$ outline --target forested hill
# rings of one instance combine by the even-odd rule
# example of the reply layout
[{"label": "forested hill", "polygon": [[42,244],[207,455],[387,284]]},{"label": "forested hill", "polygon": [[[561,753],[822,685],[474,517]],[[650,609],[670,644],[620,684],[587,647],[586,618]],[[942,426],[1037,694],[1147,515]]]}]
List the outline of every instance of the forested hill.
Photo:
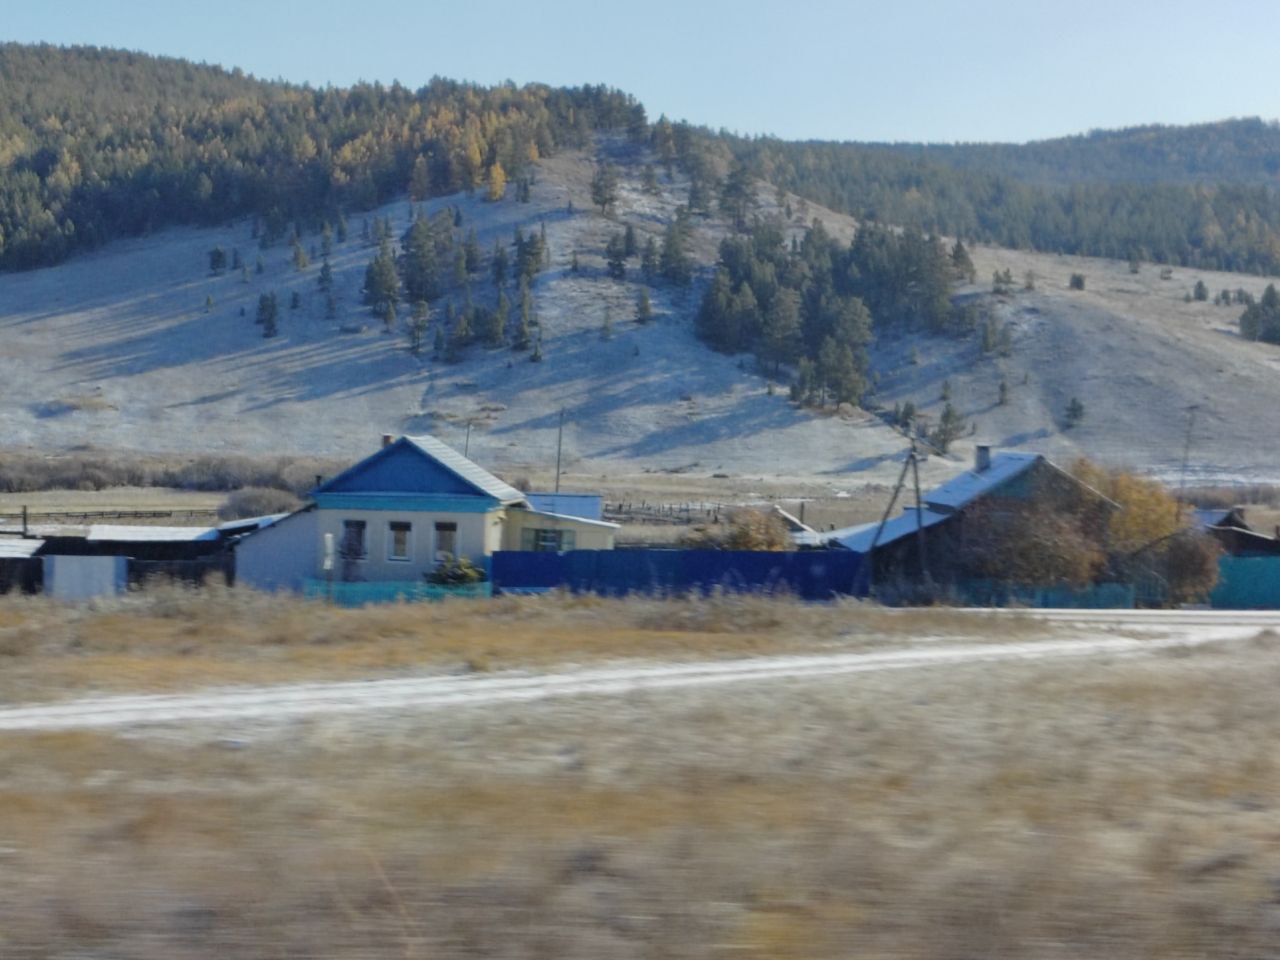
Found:
[{"label": "forested hill", "polygon": [[748,139],[705,133],[751,168],[786,189],[857,217],[1016,248],[1126,259],[1134,258],[1195,267],[1274,274],[1280,271],[1280,183],[1272,169],[1280,165],[1280,130],[1258,121],[1235,121],[1187,128],[1147,128],[1021,145],[888,145]]},{"label": "forested hill", "polygon": [[1055,186],[1077,183],[1108,182],[1209,184],[1280,185],[1280,125],[1256,117],[1185,126],[1148,125],[1017,144],[997,143],[926,144],[916,143],[870,144],[873,148],[948,166],[1003,175],[1030,183]]},{"label": "forested hill", "polygon": [[250,78],[238,71],[116,50],[0,44],[0,267],[19,269],[58,262],[71,253],[120,237],[175,223],[217,223],[248,213],[263,215],[267,233],[282,233],[290,219],[314,220],[341,210],[366,210],[408,189],[418,198],[454,192],[495,179],[515,181],[532,160],[566,146],[584,146],[596,129],[644,125],[643,110],[630,96],[602,87],[556,89],[539,85],[484,88],[437,79],[416,92],[396,84],[317,89]]},{"label": "forested hill", "polygon": [[1280,275],[1280,128],[1254,120],[1182,128],[1146,127],[1022,145],[923,146],[795,142],[734,136],[663,120],[649,125],[642,104],[608,87],[476,86],[436,78],[419,90],[374,84],[318,89],[255,79],[233,70],[115,50],[0,44],[0,270],[48,265],[110,240],[173,224],[216,224],[249,214],[259,216],[267,243],[296,223],[307,226],[373,207],[406,192],[415,200],[480,187],[518,199],[526,193],[531,161],[568,147],[586,147],[598,131],[625,131],[635,145],[648,144],[668,174],[678,165],[691,179],[688,208],[696,214],[718,206],[745,228],[753,212],[740,205],[753,176],[859,219],[1011,247]]}]

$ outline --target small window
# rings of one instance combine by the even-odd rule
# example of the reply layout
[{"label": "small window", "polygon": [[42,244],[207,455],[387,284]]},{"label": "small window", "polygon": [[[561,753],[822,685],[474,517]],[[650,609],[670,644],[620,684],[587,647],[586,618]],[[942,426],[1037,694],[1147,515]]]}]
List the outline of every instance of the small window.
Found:
[{"label": "small window", "polygon": [[435,527],[435,559],[440,561],[455,559],[457,551],[457,524],[453,522],[436,522]]},{"label": "small window", "polygon": [[526,551],[545,552],[557,552],[574,550],[576,545],[576,536],[575,531],[538,528],[526,528],[521,531],[521,549]]},{"label": "small window", "polygon": [[366,522],[362,520],[344,520],[342,538],[340,548],[340,556],[345,560],[361,560],[366,558]]},{"label": "small window", "polygon": [[389,560],[398,561],[408,561],[412,559],[412,524],[404,521],[391,521],[388,526],[389,530],[387,555]]}]

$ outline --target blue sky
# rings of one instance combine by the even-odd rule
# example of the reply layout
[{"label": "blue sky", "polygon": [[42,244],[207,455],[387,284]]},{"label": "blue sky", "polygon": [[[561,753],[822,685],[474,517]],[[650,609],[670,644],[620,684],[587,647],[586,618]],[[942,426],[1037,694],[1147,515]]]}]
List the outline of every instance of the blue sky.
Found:
[{"label": "blue sky", "polygon": [[480,82],[606,83],[635,94],[651,112],[746,133],[770,133],[789,138],[880,140],[1024,140],[1147,122],[1184,123],[1240,116],[1280,117],[1280,89],[1270,49],[1280,26],[1280,3],[1257,0],[1122,0],[1057,3],[1003,0],[846,0],[704,0],[489,2],[368,0],[218,0],[198,4],[184,0],[55,0],[46,4],[6,2],[0,33],[5,40],[99,44],[240,67],[259,76],[342,86],[362,78],[418,86],[435,74]]}]

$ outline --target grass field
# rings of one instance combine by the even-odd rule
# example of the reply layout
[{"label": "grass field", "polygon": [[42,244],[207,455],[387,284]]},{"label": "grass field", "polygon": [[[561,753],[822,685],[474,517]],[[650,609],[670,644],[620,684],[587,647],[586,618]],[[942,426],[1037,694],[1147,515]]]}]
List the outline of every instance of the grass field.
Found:
[{"label": "grass field", "polygon": [[603,599],[592,596],[503,597],[479,602],[457,601],[440,604],[396,604],[349,611],[320,603],[213,586],[199,591],[164,586],[83,608],[18,595],[0,598],[0,703],[102,692],[166,692],[216,684],[391,677],[407,671],[479,671],[622,660],[674,660],[865,648],[920,637],[1025,636],[1046,632],[1047,626],[1014,617],[935,611],[892,611],[854,601],[823,606],[783,599],[727,597],[698,600]]},{"label": "grass field", "polygon": [[[1139,660],[969,666],[757,686],[456,710],[420,719],[331,717],[280,726],[158,730],[143,737],[67,734],[0,737],[0,955],[7,957],[236,958],[603,957],[898,958],[1189,958],[1274,956],[1280,913],[1280,779],[1277,640],[1266,634],[1251,642]],[[610,646],[616,607],[558,612],[581,643]],[[505,635],[530,612],[510,610],[474,628]],[[621,625],[643,630],[642,617],[678,610],[640,606]]]}]

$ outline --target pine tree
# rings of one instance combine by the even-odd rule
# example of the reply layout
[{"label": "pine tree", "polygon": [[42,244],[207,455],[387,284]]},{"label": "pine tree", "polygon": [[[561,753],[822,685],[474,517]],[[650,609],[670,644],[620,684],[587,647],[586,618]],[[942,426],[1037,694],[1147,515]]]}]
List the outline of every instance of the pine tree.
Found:
[{"label": "pine tree", "polygon": [[473,226],[468,232],[463,247],[467,274],[473,275],[478,273],[482,266],[482,253],[480,248],[476,230]]},{"label": "pine tree", "polygon": [[730,219],[738,230],[745,229],[748,211],[755,205],[755,194],[750,170],[744,161],[737,159],[732,163],[729,173],[721,187],[720,204],[721,211]]},{"label": "pine tree", "polygon": [[321,257],[325,259],[329,258],[332,254],[333,242],[333,231],[327,219],[323,224],[321,234]]},{"label": "pine tree", "polygon": [[951,250],[950,257],[952,273],[957,280],[966,280],[970,283],[976,282],[976,271],[970,255],[961,240],[957,239]]},{"label": "pine tree", "polygon": [[648,194],[656,194],[660,192],[655,170],[652,164],[646,163],[642,169],[641,180],[642,190]]},{"label": "pine tree", "polygon": [[384,237],[380,243],[379,252],[366,268],[364,287],[364,304],[373,307],[376,314],[385,315],[385,305],[390,305],[393,311],[399,300],[400,283],[394,259],[391,252],[389,240]]},{"label": "pine tree", "polygon": [[781,363],[789,363],[796,359],[802,346],[801,323],[798,293],[789,289],[783,289],[776,294],[770,307],[764,314],[761,334],[760,359],[764,362],[772,362],[774,377],[778,375]]},{"label": "pine tree", "polygon": [[1084,418],[1085,414],[1085,408],[1083,402],[1077,397],[1072,396],[1068,403],[1066,409],[1065,423],[1066,429],[1072,429],[1078,425]]},{"label": "pine tree", "polygon": [[211,274],[219,275],[225,271],[227,263],[227,259],[225,251],[219,246],[209,251],[208,255]]},{"label": "pine tree", "polygon": [[605,255],[607,263],[607,272],[610,277],[620,281],[626,278],[625,253],[625,245],[622,235],[615,233],[610,238],[606,246]]},{"label": "pine tree", "polygon": [[518,323],[512,346],[516,351],[522,351],[529,348],[532,334],[533,318],[533,306],[532,295],[526,279],[522,278],[519,293],[520,302]]},{"label": "pine tree", "polygon": [[290,304],[290,310],[296,310],[301,308],[301,298],[300,294],[297,290],[291,291]]},{"label": "pine tree", "polygon": [[591,192],[593,203],[601,208],[602,214],[607,215],[610,209],[616,202],[618,198],[618,187],[619,179],[617,169],[608,161],[603,159],[597,163],[596,170],[591,183]]},{"label": "pine tree", "polygon": [[427,199],[430,193],[430,174],[426,158],[420,154],[415,159],[410,176],[409,187],[409,194],[412,200],[419,201]]},{"label": "pine tree", "polygon": [[649,294],[647,288],[641,288],[637,302],[636,317],[636,322],[642,324],[648,323],[652,318],[652,312]]},{"label": "pine tree", "polygon": [[688,285],[692,279],[692,265],[685,250],[683,232],[678,223],[673,222],[668,224],[664,235],[659,262],[661,275],[670,283],[679,286]]},{"label": "pine tree", "polygon": [[947,453],[952,443],[964,435],[967,425],[964,419],[951,403],[946,403],[936,428],[929,436],[930,442],[943,454]]},{"label": "pine tree", "polygon": [[657,280],[661,271],[658,245],[651,235],[646,241],[641,261],[641,268],[642,274],[646,281],[651,283]]},{"label": "pine tree", "polygon": [[629,259],[637,255],[638,249],[637,238],[634,228],[631,224],[627,224],[623,235],[624,251],[624,256]]},{"label": "pine tree", "polygon": [[433,344],[433,354],[437,359],[443,357],[446,351],[446,339],[444,329],[441,324],[437,324],[436,326]]},{"label": "pine tree", "polygon": [[303,271],[308,267],[309,263],[308,257],[300,242],[295,241],[292,248],[292,263],[297,271]]},{"label": "pine tree", "polygon": [[504,290],[500,290],[497,299],[495,308],[493,312],[493,320],[496,332],[496,340],[493,345],[500,345],[505,341],[507,328],[510,318],[510,304]]},{"label": "pine tree", "polygon": [[263,338],[270,338],[277,335],[277,320],[279,309],[276,294],[272,293],[260,295],[255,322],[263,326]]},{"label": "pine tree", "polygon": [[317,282],[319,289],[323,292],[327,293],[332,290],[333,282],[333,274],[331,265],[327,257],[323,262],[317,278]]},{"label": "pine tree", "polygon": [[494,285],[501,288],[507,279],[508,265],[508,256],[505,247],[499,242],[495,241],[493,254],[491,260]]},{"label": "pine tree", "polygon": [[999,384],[998,391],[998,405],[1001,406],[1007,405],[1009,396],[1009,386],[1006,380],[1002,379]]}]

